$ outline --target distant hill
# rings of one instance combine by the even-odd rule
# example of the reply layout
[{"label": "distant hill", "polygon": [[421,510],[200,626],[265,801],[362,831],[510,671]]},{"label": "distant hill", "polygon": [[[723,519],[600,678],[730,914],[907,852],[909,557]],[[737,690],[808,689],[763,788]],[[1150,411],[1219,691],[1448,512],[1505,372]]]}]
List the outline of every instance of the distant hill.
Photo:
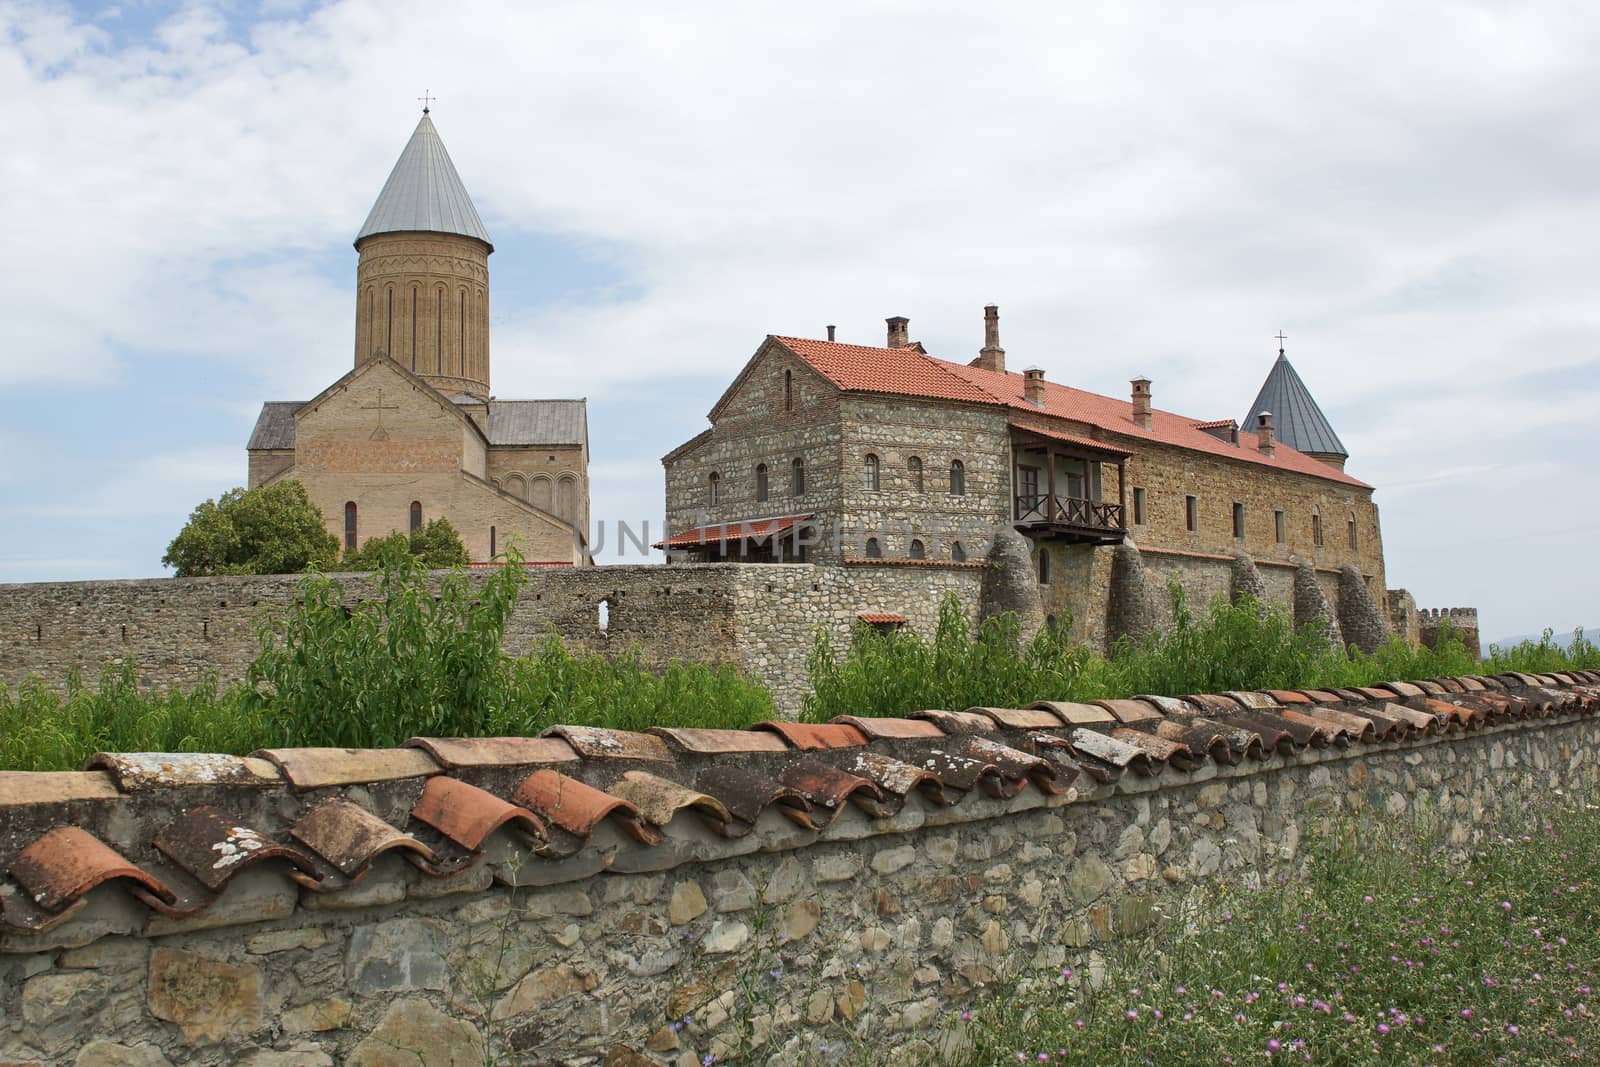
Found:
[{"label": "distant hill", "polygon": [[[1493,644],[1502,648],[1509,648],[1526,641],[1537,643],[1541,640],[1543,634],[1525,634],[1494,640]],[[1552,635],[1552,644],[1565,648],[1571,645],[1573,638],[1573,632],[1569,629],[1565,633],[1557,632]],[[1600,627],[1592,627],[1586,626],[1582,628],[1587,639],[1592,641],[1600,640]]]}]

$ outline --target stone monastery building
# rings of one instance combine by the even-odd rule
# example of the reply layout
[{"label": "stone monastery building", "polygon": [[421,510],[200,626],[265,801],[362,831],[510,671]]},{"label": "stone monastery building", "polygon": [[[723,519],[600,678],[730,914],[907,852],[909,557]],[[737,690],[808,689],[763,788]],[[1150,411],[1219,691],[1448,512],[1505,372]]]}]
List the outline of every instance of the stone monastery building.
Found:
[{"label": "stone monastery building", "polygon": [[585,400],[503,400],[491,393],[488,258],[494,246],[426,110],[359,232],[354,368],[309,401],[265,402],[247,445],[251,488],[286,479],[300,480],[346,548],[444,516],[456,527],[473,561],[488,561],[514,542],[528,561],[565,564],[588,563],[585,535],[589,518],[587,415]]},{"label": "stone monastery building", "polygon": [[809,561],[878,566],[961,567],[985,559],[995,532],[1014,528],[1026,537],[1045,613],[1102,614],[1112,555],[1095,549],[1129,542],[1148,559],[1228,561],[1242,555],[1263,566],[1308,562],[1329,580],[1353,566],[1377,606],[1386,602],[1382,539],[1372,487],[1345,472],[1346,451],[1282,350],[1242,428],[1231,419],[1210,421],[1154,408],[1150,380],[1136,377],[1126,399],[1105,397],[1046,380],[1041,370],[1009,371],[999,337],[998,308],[986,307],[984,345],[970,363],[939,360],[909,339],[906,318],[890,318],[883,346],[813,339],[768,336],[709,414],[711,427],[664,457],[670,552],[687,560]]}]

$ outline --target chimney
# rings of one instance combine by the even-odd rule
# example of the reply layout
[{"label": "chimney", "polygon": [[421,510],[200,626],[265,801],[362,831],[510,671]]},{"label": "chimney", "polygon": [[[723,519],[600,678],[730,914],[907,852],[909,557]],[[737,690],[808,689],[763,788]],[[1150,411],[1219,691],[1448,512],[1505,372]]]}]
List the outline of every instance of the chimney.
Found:
[{"label": "chimney", "polygon": [[901,316],[887,318],[887,347],[894,348],[905,346],[908,342],[908,318]]},{"label": "chimney", "polygon": [[1023,373],[1024,379],[1024,388],[1026,399],[1031,403],[1041,408],[1045,406],[1045,382],[1044,371],[1040,368],[1034,366],[1025,369]]},{"label": "chimney", "polygon": [[1260,451],[1270,456],[1275,455],[1275,440],[1272,413],[1263,410],[1257,416],[1257,425],[1258,447]]},{"label": "chimney", "polygon": [[831,324],[826,326],[827,336],[827,340],[831,342],[835,341],[836,326]]},{"label": "chimney", "polygon": [[1151,409],[1151,381],[1146,377],[1140,375],[1131,380],[1132,391],[1131,396],[1133,421],[1145,430],[1151,430],[1153,425]]},{"label": "chimney", "polygon": [[985,317],[984,345],[977,358],[971,365],[983,369],[1005,373],[1005,350],[1000,347],[999,336],[998,306],[991,304],[984,307]]}]

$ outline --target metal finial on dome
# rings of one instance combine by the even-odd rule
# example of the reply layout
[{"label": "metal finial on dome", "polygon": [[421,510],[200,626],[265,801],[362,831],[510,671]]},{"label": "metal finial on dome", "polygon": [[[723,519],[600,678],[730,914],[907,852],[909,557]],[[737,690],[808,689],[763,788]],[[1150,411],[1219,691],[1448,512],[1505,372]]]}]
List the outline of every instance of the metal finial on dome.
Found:
[{"label": "metal finial on dome", "polygon": [[423,104],[422,111],[424,115],[430,114],[430,103],[438,98],[431,96],[429,90],[425,90],[424,95],[416,99]]},{"label": "metal finial on dome", "polygon": [[1284,343],[1287,336],[1280,330],[1275,336],[1279,343],[1278,355],[1282,356],[1285,354]]}]

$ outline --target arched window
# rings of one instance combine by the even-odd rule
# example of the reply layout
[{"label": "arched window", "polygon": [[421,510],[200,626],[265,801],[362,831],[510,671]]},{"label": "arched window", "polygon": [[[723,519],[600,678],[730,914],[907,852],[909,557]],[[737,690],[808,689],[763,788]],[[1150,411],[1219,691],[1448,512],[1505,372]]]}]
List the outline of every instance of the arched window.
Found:
[{"label": "arched window", "polygon": [[910,542],[909,551],[909,558],[916,560],[924,560],[926,555],[924,542],[918,539],[914,539]]},{"label": "arched window", "polygon": [[1048,585],[1051,579],[1050,572],[1051,558],[1048,548],[1040,547],[1037,566],[1038,580],[1039,584]]},{"label": "arched window", "polygon": [[345,504],[345,546],[347,550],[354,550],[357,546],[357,506],[355,502],[351,501]]},{"label": "arched window", "polygon": [[962,461],[958,459],[951,462],[950,470],[950,494],[955,495],[964,495],[966,491],[964,465]]},{"label": "arched window", "polygon": [[911,456],[908,461],[908,479],[912,490],[921,492],[924,487],[923,461],[918,456]]},{"label": "arched window", "polygon": [[869,453],[864,457],[863,472],[863,489],[874,492],[880,488],[880,465],[878,457],[874,454]]},{"label": "arched window", "polygon": [[1357,521],[1353,512],[1349,515],[1347,527],[1349,547],[1353,550],[1358,549],[1358,536]]},{"label": "arched window", "polygon": [[413,285],[412,292],[410,323],[411,329],[411,352],[410,357],[411,369],[414,373],[418,370],[417,361],[417,326],[418,304],[418,287]]},{"label": "arched window", "polygon": [[466,329],[466,291],[463,287],[459,292],[459,315],[458,319],[459,333],[459,350],[462,374],[466,377],[466,360],[467,352]]},{"label": "arched window", "polygon": [[765,503],[769,497],[769,489],[768,468],[763,462],[756,467],[756,501]]},{"label": "arched window", "polygon": [[802,495],[806,492],[804,462],[802,458],[795,458],[791,465],[791,472],[792,494],[798,496]]},{"label": "arched window", "polygon": [[785,412],[792,412],[794,408],[793,399],[793,379],[792,370],[786,369],[784,373]]},{"label": "arched window", "polygon": [[393,358],[393,302],[394,290],[392,285],[386,288],[386,326],[384,350],[387,355]]},{"label": "arched window", "polygon": [[708,476],[709,498],[711,506],[716,506],[720,501],[720,477],[718,472],[712,471]]},{"label": "arched window", "polygon": [[419,530],[422,525],[422,506],[420,501],[413,501],[410,505],[409,527],[412,532]]},{"label": "arched window", "polygon": [[954,562],[965,562],[967,558],[966,551],[960,542],[952,542],[951,549],[951,557]]},{"label": "arched window", "polygon": [[871,559],[878,559],[882,558],[882,553],[881,546],[877,538],[868,538],[865,547],[866,558]]},{"label": "arched window", "polygon": [[1321,517],[1319,513],[1313,512],[1312,518],[1313,536],[1313,542],[1316,547],[1323,547],[1323,530]]}]

